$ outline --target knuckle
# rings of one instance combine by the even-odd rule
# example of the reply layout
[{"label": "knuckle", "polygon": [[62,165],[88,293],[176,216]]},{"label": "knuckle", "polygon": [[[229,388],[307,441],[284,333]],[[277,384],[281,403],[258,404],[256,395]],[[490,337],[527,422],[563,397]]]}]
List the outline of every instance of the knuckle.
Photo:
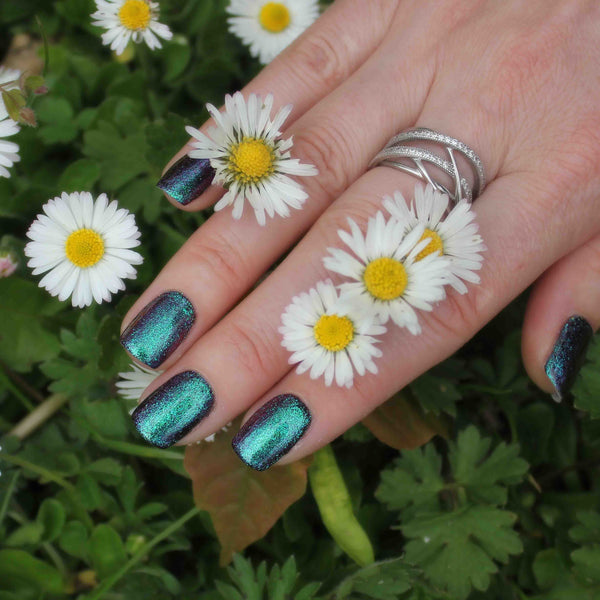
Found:
[{"label": "knuckle", "polygon": [[275,348],[279,346],[268,340],[275,339],[275,333],[272,329],[272,325],[267,322],[262,322],[259,327],[255,322],[251,329],[238,322],[231,322],[228,336],[224,340],[224,344],[233,348],[235,357],[233,363],[240,367],[253,378],[263,379],[272,377],[279,358],[276,354]]},{"label": "knuckle", "polygon": [[207,235],[198,235],[198,239],[191,238],[188,250],[190,254],[190,258],[194,263],[204,265],[208,268],[202,270],[206,273],[207,283],[211,285],[218,281],[225,285],[229,291],[238,293],[240,289],[246,289],[250,284],[251,271],[237,241],[231,239],[220,233],[213,233]]},{"label": "knuckle", "polygon": [[324,31],[307,37],[296,49],[294,56],[296,63],[295,70],[302,82],[312,81],[316,87],[320,89],[324,87],[329,88],[344,80],[349,75],[345,59],[344,47],[339,48],[334,42],[336,38],[331,31]]},{"label": "knuckle", "polygon": [[294,134],[294,143],[297,153],[302,156],[305,161],[315,165],[319,172],[318,176],[312,179],[310,184],[318,186],[328,200],[335,198],[342,194],[350,183],[351,164],[354,159],[352,151],[353,146],[348,138],[348,133],[344,133],[340,124],[321,120],[318,126],[313,126]]}]

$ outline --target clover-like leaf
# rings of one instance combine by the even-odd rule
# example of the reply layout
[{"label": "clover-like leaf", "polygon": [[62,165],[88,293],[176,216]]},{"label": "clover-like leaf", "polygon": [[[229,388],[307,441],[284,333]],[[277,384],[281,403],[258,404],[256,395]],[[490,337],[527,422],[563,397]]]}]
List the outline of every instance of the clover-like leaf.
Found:
[{"label": "clover-like leaf", "polygon": [[474,501],[500,505],[506,503],[507,491],[507,485],[513,485],[521,481],[528,468],[528,463],[519,457],[519,447],[516,443],[508,445],[502,441],[488,456],[491,443],[490,438],[482,438],[475,426],[470,426],[459,434],[456,444],[451,444],[449,458],[455,481],[466,490],[468,496]]},{"label": "clover-like leaf", "polygon": [[447,591],[453,599],[459,600],[467,598],[473,588],[484,591],[490,585],[490,578],[498,569],[496,562],[506,563],[510,555],[522,553],[523,548],[519,536],[512,528],[516,518],[514,514],[489,506],[472,506],[460,510],[429,517],[417,518],[402,526],[403,535],[411,540],[405,545],[405,558],[408,563],[419,565],[425,572],[431,583]]}]

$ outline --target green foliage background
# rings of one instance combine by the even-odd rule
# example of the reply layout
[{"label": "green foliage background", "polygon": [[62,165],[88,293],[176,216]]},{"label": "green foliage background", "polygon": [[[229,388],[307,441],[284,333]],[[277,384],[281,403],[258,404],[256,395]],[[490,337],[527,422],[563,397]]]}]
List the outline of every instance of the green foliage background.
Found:
[{"label": "green foliage background", "polygon": [[[47,83],[51,93],[34,101],[39,128],[23,128],[18,137],[22,158],[10,179],[0,179],[0,245],[18,253],[22,264],[15,276],[0,280],[0,582],[0,600],[75,598],[79,600],[179,598],[238,600],[336,598],[391,600],[487,599],[588,600],[600,598],[600,424],[600,345],[596,342],[574,392],[574,403],[555,404],[528,381],[520,362],[519,335],[524,299],[517,300],[458,353],[412,384],[404,396],[449,431],[448,440],[438,436],[421,448],[400,452],[383,445],[361,424],[332,444],[339,466],[327,489],[311,474],[314,491],[293,504],[265,537],[248,548],[226,568],[219,566],[219,546],[209,515],[195,507],[180,448],[164,451],[142,445],[131,425],[126,404],[115,396],[115,376],[129,364],[117,341],[120,320],[131,303],[205,217],[176,211],[154,186],[165,164],[186,139],[184,124],[203,122],[205,101],[217,103],[254,76],[259,67],[227,32],[223,0],[162,0],[162,16],[177,36],[156,54],[139,45],[130,63],[117,62],[101,44],[98,31],[90,25],[91,0],[11,0],[0,3],[0,55],[6,52],[15,34],[41,35],[37,18],[48,41]],[[77,311],[42,292],[23,264],[24,233],[44,202],[61,191],[106,191],[135,213],[142,232],[144,262],[138,278],[113,304]],[[30,433],[15,435],[14,427],[44,401],[61,407],[55,415],[40,420]],[[352,517],[328,513],[327,499],[335,496],[343,485]],[[376,561],[360,568],[349,556],[365,564],[365,532],[373,545]]]}]

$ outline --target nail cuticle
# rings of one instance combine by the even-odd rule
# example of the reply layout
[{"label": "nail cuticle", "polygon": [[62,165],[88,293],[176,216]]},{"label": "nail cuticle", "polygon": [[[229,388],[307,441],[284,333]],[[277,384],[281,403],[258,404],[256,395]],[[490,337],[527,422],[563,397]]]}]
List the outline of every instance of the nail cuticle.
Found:
[{"label": "nail cuticle", "polygon": [[214,393],[208,381],[197,372],[189,370],[179,373],[171,378],[155,390],[136,407],[132,414],[134,425],[142,437],[152,445],[162,448],[168,448],[180,440],[211,412],[214,404]]},{"label": "nail cuticle", "polygon": [[176,291],[168,291],[160,295],[142,309],[122,333],[120,339],[122,345],[135,359],[152,368],[157,368],[175,351],[188,335],[195,321],[195,312],[192,304],[186,296]]},{"label": "nail cuticle", "polygon": [[163,190],[176,201],[185,206],[198,197],[210,186],[214,178],[215,170],[211,167],[209,159],[195,159],[188,156],[184,155],[170,167],[157,183],[157,187]]},{"label": "nail cuticle", "polygon": [[266,470],[292,449],[304,435],[311,424],[312,416],[307,406],[298,397],[291,394],[282,394],[272,399],[256,411],[241,428],[232,441],[232,446],[242,461],[252,468],[261,471]]},{"label": "nail cuticle", "polygon": [[545,371],[555,390],[552,396],[556,401],[560,401],[565,394],[570,390],[583,363],[591,340],[593,336],[593,329],[587,320],[580,316],[574,314],[563,325],[555,343],[552,352],[545,365]]}]

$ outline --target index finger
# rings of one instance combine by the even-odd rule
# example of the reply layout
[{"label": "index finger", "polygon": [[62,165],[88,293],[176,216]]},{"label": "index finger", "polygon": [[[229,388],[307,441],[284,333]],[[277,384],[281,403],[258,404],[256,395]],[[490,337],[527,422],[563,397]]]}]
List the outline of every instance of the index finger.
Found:
[{"label": "index finger", "polygon": [[[264,95],[273,94],[275,111],[289,103],[293,103],[292,112],[286,120],[286,127],[356,71],[375,50],[383,38],[393,18],[399,0],[339,0],[326,10],[318,20],[253,79],[242,91],[245,97],[252,93]],[[214,173],[206,160],[188,158],[187,153],[192,149],[191,140],[169,162],[162,177],[157,184],[174,206],[189,210],[200,210],[214,203],[222,192],[221,188],[209,188]],[[201,131],[205,132],[209,125],[210,121],[202,126]]]}]

